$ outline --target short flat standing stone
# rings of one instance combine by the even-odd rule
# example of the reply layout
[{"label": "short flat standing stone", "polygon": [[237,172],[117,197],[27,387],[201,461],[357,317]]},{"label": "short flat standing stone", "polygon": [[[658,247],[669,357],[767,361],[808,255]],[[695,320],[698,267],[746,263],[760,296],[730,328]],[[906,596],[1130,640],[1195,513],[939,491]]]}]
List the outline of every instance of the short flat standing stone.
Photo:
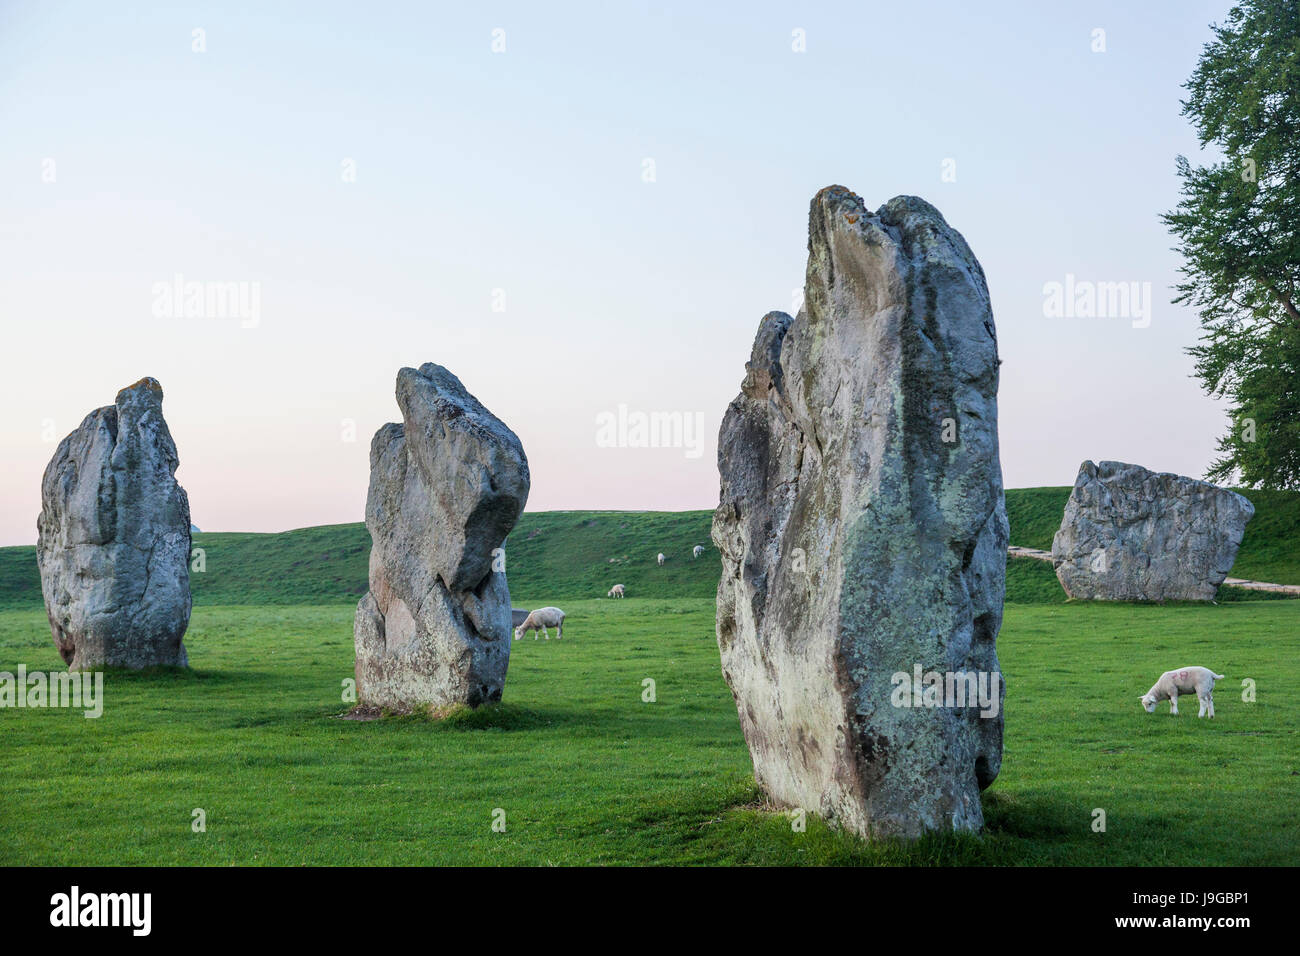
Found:
[{"label": "short flat standing stone", "polygon": [[1247,524],[1255,509],[1245,497],[1207,482],[1168,473],[1156,473],[1141,466],[1112,461],[1085,461],[1081,466],[1052,547],[1053,564],[1061,584],[1070,598],[1129,601],[1211,601],[1233,566]]}]

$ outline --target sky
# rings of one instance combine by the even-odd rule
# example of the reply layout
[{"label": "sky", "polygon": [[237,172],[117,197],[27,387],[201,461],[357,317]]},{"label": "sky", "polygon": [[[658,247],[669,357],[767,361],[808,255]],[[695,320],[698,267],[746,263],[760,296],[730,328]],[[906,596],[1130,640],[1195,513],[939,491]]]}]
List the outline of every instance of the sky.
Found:
[{"label": "sky", "polygon": [[[765,312],[795,309],[806,263],[808,203],[820,187],[841,183],[876,208],[900,193],[927,198],[968,241],[987,275],[1003,363],[999,398],[1001,457],[1007,488],[1071,484],[1082,459],[1118,459],[1201,478],[1226,422],[1223,405],[1202,394],[1185,351],[1199,336],[1196,313],[1170,303],[1180,261],[1159,216],[1177,203],[1176,155],[1202,156],[1180,105],[1181,87],[1228,2],[605,3],[45,3],[0,0],[0,389],[0,545],[34,544],[42,473],[60,440],[123,387],[148,374],[160,380],[194,523],[206,531],[271,531],[364,519],[370,435],[400,415],[393,396],[397,369],[432,361],[447,367],[522,439],[533,477],[528,509],[709,509],[717,504],[716,434]],[[1071,283],[1135,283],[1151,305],[1108,316],[1052,308],[1049,289]],[[600,426],[658,412],[688,426],[672,447],[629,447]]]}]

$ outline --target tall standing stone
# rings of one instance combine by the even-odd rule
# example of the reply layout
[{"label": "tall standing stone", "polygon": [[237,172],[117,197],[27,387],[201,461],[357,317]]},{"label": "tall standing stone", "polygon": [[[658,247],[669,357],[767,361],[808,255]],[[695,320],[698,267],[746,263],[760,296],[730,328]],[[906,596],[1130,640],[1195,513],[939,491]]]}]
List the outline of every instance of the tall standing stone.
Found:
[{"label": "tall standing stone", "polygon": [[[716,625],[723,671],[733,694],[759,786],[774,803],[814,811],[862,836],[916,836],[926,831],[978,829],[983,824],[980,795],[1000,771],[1003,691],[995,645],[1002,618],[1008,531],[998,450],[996,335],[983,271],[966,243],[932,206],[914,197],[897,197],[873,214],[847,189],[832,185],[812,200],[804,308],[796,318],[772,312],[761,321],[739,397],[728,408],[719,437],[721,497],[712,533],[723,558]],[[924,674],[971,674],[988,688],[991,706],[904,706],[902,674],[910,694],[917,668]]]},{"label": "tall standing stone", "polygon": [[511,645],[511,609],[501,546],[523,510],[531,483],[527,461],[517,436],[472,396],[449,370],[429,362],[418,369],[402,368],[398,374],[396,392],[404,423],[382,426],[372,440],[366,522],[372,538],[368,591],[359,604],[354,622],[358,703],[397,712],[477,705],[501,699]]},{"label": "tall standing stone", "polygon": [[1232,567],[1247,524],[1255,512],[1251,502],[1239,494],[1193,478],[1151,471],[1142,466],[1112,461],[1083,462],[1051,548],[1057,576],[1068,596],[1078,599],[1135,601],[1212,600]]},{"label": "tall standing stone", "polygon": [[37,556],[46,608],[56,646],[72,670],[111,667],[185,666],[188,658],[182,641],[191,612],[189,569],[191,542],[188,497],[174,477],[178,462],[176,448],[162,413],[163,390],[154,378],[145,378],[117,393],[115,404],[95,410],[58,447],[42,478],[42,511],[38,519]]}]

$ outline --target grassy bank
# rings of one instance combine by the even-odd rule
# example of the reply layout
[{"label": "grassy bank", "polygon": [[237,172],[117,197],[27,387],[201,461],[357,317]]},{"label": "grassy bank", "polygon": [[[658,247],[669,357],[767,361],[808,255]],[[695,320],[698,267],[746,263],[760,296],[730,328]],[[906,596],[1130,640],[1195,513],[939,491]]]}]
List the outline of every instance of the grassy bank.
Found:
[{"label": "grassy bank", "polygon": [[[711,597],[720,575],[719,556],[710,539],[712,512],[613,512],[577,511],[526,513],[506,541],[507,573],[512,595],[519,606],[602,597],[613,583],[625,583],[628,595],[658,598]],[[193,545],[203,550],[204,571],[190,576],[196,606],[355,603],[366,589],[370,540],[363,523],[314,527],[275,534],[198,533]],[[1247,529],[1232,576],[1300,585],[1300,492],[1247,492],[1258,509]],[[1012,543],[1047,550],[1059,525],[1070,488],[1009,489],[1007,503]],[[39,608],[42,603],[34,547],[0,548],[0,608]],[[1016,603],[1056,603],[1065,600],[1049,566],[1013,560],[1008,577],[1008,601]],[[690,556],[697,543],[707,549],[698,561]],[[661,550],[668,559],[661,568],[654,559]]]}]

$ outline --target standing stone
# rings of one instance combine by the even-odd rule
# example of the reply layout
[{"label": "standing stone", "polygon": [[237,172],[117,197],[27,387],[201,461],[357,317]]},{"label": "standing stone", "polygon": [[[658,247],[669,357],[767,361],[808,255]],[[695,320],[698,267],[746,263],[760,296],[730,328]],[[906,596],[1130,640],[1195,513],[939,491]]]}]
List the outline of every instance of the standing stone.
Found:
[{"label": "standing stone", "polygon": [[[917,836],[927,831],[973,830],[983,826],[980,791],[995,779],[1001,764],[1003,691],[995,647],[1002,616],[1008,531],[998,450],[996,337],[984,275],[967,244],[932,206],[914,197],[897,197],[872,215],[857,195],[833,185],[812,199],[804,308],[796,318],[774,311],[761,321],[739,397],[729,406],[719,434],[720,499],[711,534],[723,557],[717,628],[723,671],[733,694],[759,786],[775,804],[813,811],[862,836]],[[918,668],[921,674],[971,672],[983,680],[989,707],[905,706]]]},{"label": "standing stone", "polygon": [[176,448],[162,413],[163,390],[155,378],[145,378],[117,393],[115,404],[95,410],[58,447],[43,476],[37,550],[44,599],[56,647],[72,670],[113,667],[187,666],[187,654],[182,642],[191,612],[189,577],[190,515],[187,495],[173,476],[179,463]]},{"label": "standing stone", "polygon": [[1203,481],[1167,473],[1155,473],[1141,466],[1112,461],[1082,463],[1059,529],[1053,540],[1052,557],[1058,578],[1070,598],[1129,601],[1212,600],[1233,565],[1246,525],[1255,512],[1250,501],[1238,494]]},{"label": "standing stone", "polygon": [[431,362],[418,369],[402,368],[397,377],[396,395],[404,423],[383,425],[372,439],[366,523],[372,538],[368,591],[358,605],[355,619],[356,677],[359,704],[397,712],[477,705],[501,699],[511,644],[511,609],[501,546],[523,510],[531,483],[527,461],[517,436],[466,390],[455,375]]}]

